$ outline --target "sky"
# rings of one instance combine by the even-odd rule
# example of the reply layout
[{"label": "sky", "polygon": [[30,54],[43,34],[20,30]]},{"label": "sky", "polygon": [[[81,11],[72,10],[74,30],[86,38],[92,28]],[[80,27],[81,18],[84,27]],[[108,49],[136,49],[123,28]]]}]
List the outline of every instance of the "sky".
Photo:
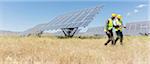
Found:
[{"label": "sky", "polygon": [[150,20],[150,5],[148,0],[123,0],[119,1],[115,0],[78,0],[57,0],[53,1],[41,0],[1,0],[0,3],[0,30],[17,31],[23,31],[28,29],[38,24],[50,22],[54,17],[61,15],[64,13],[65,13],[79,9],[87,8],[99,5],[103,5],[104,6],[100,12],[95,18],[89,25],[88,27],[103,26],[104,26],[105,22],[108,18],[110,18],[112,13],[117,13],[122,15],[123,19],[123,23],[125,24],[129,22],[143,21],[147,21]]}]

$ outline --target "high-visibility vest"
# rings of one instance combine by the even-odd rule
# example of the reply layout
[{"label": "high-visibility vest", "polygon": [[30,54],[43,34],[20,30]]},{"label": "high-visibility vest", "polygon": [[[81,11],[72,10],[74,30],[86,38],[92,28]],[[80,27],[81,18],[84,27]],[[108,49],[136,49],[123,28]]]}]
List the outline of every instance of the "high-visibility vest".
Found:
[{"label": "high-visibility vest", "polygon": [[105,28],[104,27],[104,31],[111,30],[113,27],[113,22],[111,18],[110,19],[109,18]]},{"label": "high-visibility vest", "polygon": [[110,30],[113,28],[113,20],[112,19],[108,19],[107,29]]},{"label": "high-visibility vest", "polygon": [[118,30],[122,31],[122,25],[121,27],[122,24],[122,20],[118,21],[120,20],[116,21],[116,24],[120,26],[120,27],[115,28],[115,31],[119,31]]}]

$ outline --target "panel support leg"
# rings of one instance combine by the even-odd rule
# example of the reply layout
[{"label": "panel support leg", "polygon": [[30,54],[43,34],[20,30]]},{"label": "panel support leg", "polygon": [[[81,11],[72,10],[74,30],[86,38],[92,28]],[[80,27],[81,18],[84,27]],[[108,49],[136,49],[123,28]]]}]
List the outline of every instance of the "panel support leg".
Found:
[{"label": "panel support leg", "polygon": [[76,28],[63,28],[61,29],[66,37],[73,37],[75,33],[78,29],[78,27],[74,27]]}]

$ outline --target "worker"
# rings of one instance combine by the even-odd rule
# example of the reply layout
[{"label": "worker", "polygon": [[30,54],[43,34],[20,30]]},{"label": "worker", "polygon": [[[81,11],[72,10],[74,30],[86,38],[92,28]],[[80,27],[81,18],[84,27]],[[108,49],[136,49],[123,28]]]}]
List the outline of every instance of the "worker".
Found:
[{"label": "worker", "polygon": [[122,29],[127,27],[123,26],[122,17],[122,16],[118,14],[116,17],[118,18],[116,19],[118,20],[114,21],[113,25],[114,24],[115,31],[117,36],[115,40],[114,45],[115,45],[119,38],[120,40],[120,44],[123,45],[123,36]]},{"label": "worker", "polygon": [[113,13],[112,14],[111,18],[108,19],[105,26],[104,30],[107,36],[108,36],[108,40],[107,41],[104,45],[106,45],[110,42],[111,42],[113,46],[114,42],[114,38],[113,33],[113,22],[115,19],[117,15],[118,14]]}]

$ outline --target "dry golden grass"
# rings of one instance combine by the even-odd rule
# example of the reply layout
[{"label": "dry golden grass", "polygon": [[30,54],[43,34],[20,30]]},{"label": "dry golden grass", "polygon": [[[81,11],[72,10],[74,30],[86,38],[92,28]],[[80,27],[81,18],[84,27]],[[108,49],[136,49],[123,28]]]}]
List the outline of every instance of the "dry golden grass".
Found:
[{"label": "dry golden grass", "polygon": [[36,38],[38,37],[0,37],[0,64],[150,64],[150,42],[150,38],[146,37],[125,37],[124,40],[124,44],[122,47],[118,42],[116,46],[112,46],[109,44],[108,46],[104,46],[104,44],[106,40],[105,38],[99,39],[80,39],[76,38],[64,39],[60,39],[48,37]]}]

